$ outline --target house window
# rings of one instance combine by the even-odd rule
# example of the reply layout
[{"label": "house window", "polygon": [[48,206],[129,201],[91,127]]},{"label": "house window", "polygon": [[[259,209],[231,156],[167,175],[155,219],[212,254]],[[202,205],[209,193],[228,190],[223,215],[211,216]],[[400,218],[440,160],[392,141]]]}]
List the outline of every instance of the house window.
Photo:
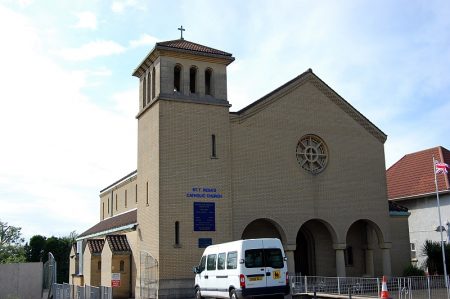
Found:
[{"label": "house window", "polygon": [[155,87],[156,73],[155,68],[154,66],[152,70],[151,83],[151,98],[152,100],[155,96]]},{"label": "house window", "polygon": [[119,265],[120,269],[120,272],[124,272],[124,266],[125,262],[122,260],[120,262],[120,267]]},{"label": "house window", "polygon": [[101,261],[98,261],[97,266],[98,270],[101,271]]},{"label": "house window", "polygon": [[417,258],[416,252],[416,248],[415,243],[410,243],[411,254],[411,258],[412,260],[416,260]]},{"label": "house window", "polygon": [[211,156],[212,158],[216,158],[217,157],[216,154],[216,137],[213,133],[213,135],[211,135]]},{"label": "house window", "polygon": [[135,186],[135,202],[137,203],[138,202],[138,198],[137,193],[138,195],[137,188],[137,183]]},{"label": "house window", "polygon": [[353,250],[351,246],[347,246],[345,250],[344,251],[345,265],[348,266],[353,266]]},{"label": "house window", "polygon": [[193,66],[190,69],[190,92],[192,93],[196,93],[196,86],[197,68]]},{"label": "house window", "polygon": [[207,95],[211,95],[211,88],[212,70],[210,69],[206,69],[205,72],[205,94]]},{"label": "house window", "polygon": [[175,244],[176,246],[180,245],[180,241],[179,228],[179,221],[176,221],[175,224]]},{"label": "house window", "polygon": [[105,218],[104,211],[105,206],[103,201],[102,206],[102,218],[103,220]]},{"label": "house window", "polygon": [[115,203],[116,207],[115,208],[117,212],[118,209],[118,202],[117,193],[115,196]]},{"label": "house window", "polygon": [[125,190],[125,208],[127,208],[127,190]]},{"label": "house window", "polygon": [[174,92],[180,92],[181,90],[181,73],[182,69],[180,65],[176,65],[174,68]]},{"label": "house window", "polygon": [[109,215],[110,211],[110,207],[109,196],[108,198],[108,202],[107,200],[108,204],[107,207],[108,213]]}]

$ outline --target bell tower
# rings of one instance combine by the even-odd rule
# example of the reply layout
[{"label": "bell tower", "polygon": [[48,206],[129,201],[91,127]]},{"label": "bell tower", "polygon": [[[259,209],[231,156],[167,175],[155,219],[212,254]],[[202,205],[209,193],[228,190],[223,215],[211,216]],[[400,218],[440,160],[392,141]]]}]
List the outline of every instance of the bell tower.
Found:
[{"label": "bell tower", "polygon": [[[140,79],[138,123],[138,161],[137,166],[138,210],[137,214],[141,239],[139,250],[150,253],[155,259],[159,260],[160,294],[164,293],[164,283],[179,279],[183,281],[192,278],[188,272],[184,278],[177,269],[190,269],[202,252],[201,244],[209,243],[219,243],[231,240],[232,236],[231,212],[232,208],[231,191],[230,117],[229,110],[230,105],[227,98],[227,80],[226,67],[235,60],[232,54],[185,40],[181,39],[159,42],[132,73]],[[173,256],[182,256],[185,258],[176,260]]]}]

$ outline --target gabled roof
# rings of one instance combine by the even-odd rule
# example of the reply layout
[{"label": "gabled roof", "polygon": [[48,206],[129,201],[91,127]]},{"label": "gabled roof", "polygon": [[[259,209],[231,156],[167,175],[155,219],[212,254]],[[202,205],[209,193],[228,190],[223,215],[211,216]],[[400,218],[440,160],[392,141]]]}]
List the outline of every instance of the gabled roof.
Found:
[{"label": "gabled roof", "polygon": [[218,59],[227,65],[234,61],[234,58],[231,53],[226,52],[216,49],[182,39],[176,39],[178,40],[173,40],[161,42],[156,43],[156,45],[132,73],[133,76],[140,77],[145,71],[160,55],[160,51],[164,51],[177,52],[177,54],[188,54],[195,55],[200,58],[201,56],[216,59]]},{"label": "gabled roof", "polygon": [[92,255],[93,254],[101,254],[104,244],[105,241],[102,239],[88,239],[87,242],[88,247]]},{"label": "gabled roof", "polygon": [[106,235],[106,240],[113,254],[118,254],[131,253],[131,248],[127,240],[127,239],[126,235]]},{"label": "gabled roof", "polygon": [[[428,149],[406,155],[394,164],[386,171],[387,183],[388,199],[400,199],[420,196],[434,193],[436,192],[434,176],[433,155],[438,162],[444,162],[450,165],[450,151],[441,146]],[[450,191],[449,179],[449,175],[438,174],[437,177],[439,191]]]},{"label": "gabled roof", "polygon": [[359,124],[382,143],[386,142],[387,135],[371,122],[362,114],[336,92],[316,75],[313,73],[312,69],[308,69],[308,70],[291,80],[254,102],[242,109],[236,112],[229,113],[243,119],[256,113],[261,109],[278,99],[293,89],[307,82],[311,83],[328,97],[331,101],[345,112]]},{"label": "gabled roof", "polygon": [[98,235],[105,234],[114,230],[117,229],[128,227],[133,225],[137,225],[137,208],[129,211],[115,216],[110,218],[105,219],[92,227],[78,236],[76,240],[86,237]]},{"label": "gabled roof", "polygon": [[231,57],[232,55],[233,54],[229,53],[216,49],[195,43],[188,41],[184,39],[176,39],[178,40],[173,40],[161,42],[156,43],[156,47],[165,47],[174,49],[187,50],[195,52],[199,52],[218,55],[227,56]]}]

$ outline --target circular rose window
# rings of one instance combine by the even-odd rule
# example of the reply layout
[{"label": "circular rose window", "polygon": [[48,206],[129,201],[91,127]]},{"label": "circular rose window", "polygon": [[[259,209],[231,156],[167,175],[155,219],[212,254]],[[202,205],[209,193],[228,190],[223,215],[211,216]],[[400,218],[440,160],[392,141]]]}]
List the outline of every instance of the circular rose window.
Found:
[{"label": "circular rose window", "polygon": [[302,137],[297,144],[296,153],[297,160],[301,167],[307,171],[313,174],[317,174],[324,170],[327,164],[328,160],[328,150],[326,145],[323,140],[319,137],[315,135],[310,134]]}]

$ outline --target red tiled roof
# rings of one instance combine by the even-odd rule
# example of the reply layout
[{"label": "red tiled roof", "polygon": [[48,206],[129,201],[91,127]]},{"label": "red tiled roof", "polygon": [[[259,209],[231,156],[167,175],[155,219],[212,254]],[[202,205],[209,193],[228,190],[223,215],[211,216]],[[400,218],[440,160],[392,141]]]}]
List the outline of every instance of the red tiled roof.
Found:
[{"label": "red tiled roof", "polygon": [[98,223],[89,229],[78,236],[78,238],[98,233],[105,232],[112,229],[117,228],[128,225],[137,223],[137,209],[135,209],[130,211],[104,220]]},{"label": "red tiled roof", "polygon": [[[450,151],[440,146],[433,148],[409,154],[406,155],[389,168],[386,172],[387,182],[388,198],[392,199],[408,197],[436,192],[434,177],[433,166],[432,160],[434,155],[436,160],[450,164]],[[439,191],[443,191],[450,190],[449,179],[449,175],[437,174],[438,186]]]},{"label": "red tiled roof", "polygon": [[127,240],[127,239],[126,235],[108,235],[107,234],[106,239],[112,252],[115,253],[131,253],[131,248]]},{"label": "red tiled roof", "polygon": [[104,244],[105,241],[102,239],[88,239],[87,242],[88,247],[92,255],[93,254],[99,254],[102,252]]},{"label": "red tiled roof", "polygon": [[186,50],[205,53],[226,56],[232,57],[232,54],[219,50],[205,46],[195,43],[182,39],[178,39],[176,40],[166,41],[156,43],[157,47],[160,46],[177,49]]}]

